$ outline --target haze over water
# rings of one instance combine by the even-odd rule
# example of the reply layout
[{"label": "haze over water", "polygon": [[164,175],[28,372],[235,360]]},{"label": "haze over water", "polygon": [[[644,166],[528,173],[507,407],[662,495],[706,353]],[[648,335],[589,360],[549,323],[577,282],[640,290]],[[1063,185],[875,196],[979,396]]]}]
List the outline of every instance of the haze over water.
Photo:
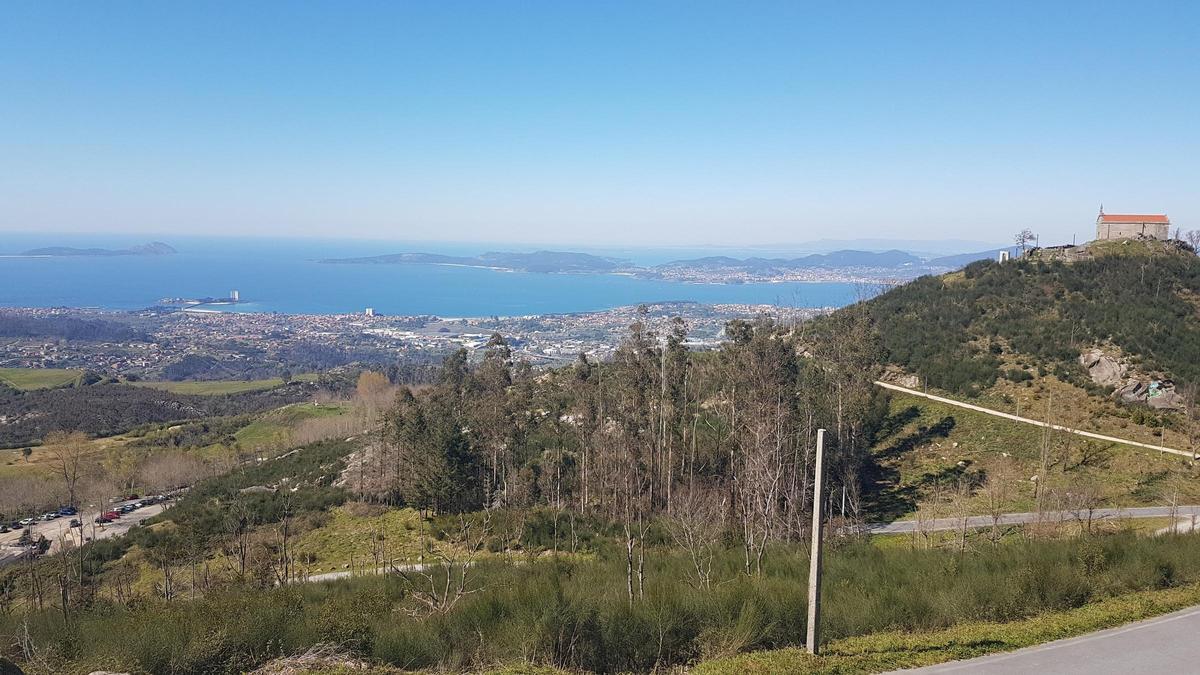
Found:
[{"label": "haze over water", "polygon": [[[410,251],[473,255],[490,250],[535,250],[528,246],[347,241],[161,237],[180,252],[172,256],[146,256],[28,258],[0,257],[0,305],[14,307],[91,307],[122,310],[142,309],[166,297],[223,297],[236,288],[244,303],[220,308],[234,311],[332,314],[360,312],[368,306],[390,315],[434,314],[445,317],[585,312],[641,303],[668,301],[762,304],[796,307],[842,306],[859,298],[861,288],[849,283],[693,284],[597,274],[535,274],[433,265],[334,265],[315,262],[319,258],[370,255]],[[0,243],[0,255],[11,256],[32,248],[54,245],[115,248],[146,242],[147,238],[23,235],[5,235]],[[729,250],[638,249],[590,252],[630,259],[641,265],[713,254],[751,255],[765,253]]]}]

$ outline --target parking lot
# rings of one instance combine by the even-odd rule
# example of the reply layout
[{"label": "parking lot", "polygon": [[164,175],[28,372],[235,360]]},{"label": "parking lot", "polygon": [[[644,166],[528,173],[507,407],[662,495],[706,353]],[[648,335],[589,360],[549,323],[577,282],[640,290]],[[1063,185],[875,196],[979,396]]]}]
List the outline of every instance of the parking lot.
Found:
[{"label": "parking lot", "polygon": [[[122,535],[134,526],[161,512],[171,504],[170,500],[154,504],[148,504],[127,513],[109,523],[99,525],[94,521],[102,513],[134,503],[138,500],[128,500],[115,503],[103,510],[93,507],[73,516],[63,516],[47,521],[37,518],[31,526],[33,540],[37,540],[43,535],[50,543],[50,553],[57,552],[66,541],[78,545],[81,536],[87,541]],[[18,529],[0,535],[0,567],[20,560],[25,549],[18,545],[24,529]],[[69,527],[72,519],[80,520],[81,527],[75,528]]]}]

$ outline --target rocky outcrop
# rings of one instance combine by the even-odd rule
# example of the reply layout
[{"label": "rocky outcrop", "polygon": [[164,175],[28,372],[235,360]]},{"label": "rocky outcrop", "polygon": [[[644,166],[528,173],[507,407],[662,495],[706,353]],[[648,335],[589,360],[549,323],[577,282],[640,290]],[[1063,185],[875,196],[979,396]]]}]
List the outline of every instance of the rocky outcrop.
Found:
[{"label": "rocky outcrop", "polygon": [[1157,390],[1151,389],[1148,393],[1147,403],[1152,409],[1180,411],[1186,409],[1186,402],[1184,398],[1174,390],[1173,385],[1159,387]]},{"label": "rocky outcrop", "polygon": [[1101,386],[1115,386],[1120,385],[1127,373],[1127,367],[1112,356],[1107,355],[1101,349],[1091,349],[1081,354],[1079,361],[1088,373],[1093,382]]},{"label": "rocky outcrop", "polygon": [[1176,391],[1173,382],[1153,380],[1148,382],[1137,378],[1129,378],[1125,383],[1114,391],[1113,396],[1119,401],[1129,404],[1145,404],[1154,409],[1176,411],[1186,409],[1186,400]]},{"label": "rocky outcrop", "polygon": [[1147,384],[1135,378],[1131,378],[1113,392],[1113,397],[1119,401],[1125,403],[1145,403],[1147,396]]},{"label": "rocky outcrop", "polygon": [[1186,403],[1183,397],[1175,391],[1174,384],[1168,380],[1155,380],[1145,376],[1130,376],[1128,367],[1113,356],[1104,353],[1101,349],[1093,348],[1082,353],[1079,360],[1093,382],[1099,385],[1114,387],[1113,398],[1125,404],[1144,404],[1159,410],[1184,410]]}]

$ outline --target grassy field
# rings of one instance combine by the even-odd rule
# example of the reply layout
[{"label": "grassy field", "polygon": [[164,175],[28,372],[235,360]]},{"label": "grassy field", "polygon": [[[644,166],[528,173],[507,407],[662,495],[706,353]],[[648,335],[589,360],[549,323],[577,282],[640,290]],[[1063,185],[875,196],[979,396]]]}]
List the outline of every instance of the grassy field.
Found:
[{"label": "grassy field", "polygon": [[373,546],[382,560],[401,562],[418,562],[421,551],[420,535],[423,524],[417,512],[409,508],[372,511],[370,506],[359,504],[349,504],[332,510],[327,522],[320,527],[306,532],[297,538],[294,549],[296,556],[309,574],[337,571],[354,562],[356,568],[362,565],[374,566]]},{"label": "grassy field", "polygon": [[756,652],[700,663],[691,671],[700,675],[795,672],[812,673],[872,673],[918,667],[1013,650],[1105,629],[1182,609],[1200,602],[1200,584],[1167,589],[1138,592],[1102,600],[1074,609],[1047,613],[1012,622],[972,622],[937,631],[922,632],[902,631],[880,633],[837,640],[825,646],[821,656],[815,657],[798,647]]},{"label": "grassy field", "polygon": [[0,368],[0,382],[20,390],[29,390],[49,388],[54,388],[71,384],[77,381],[83,371],[72,369],[7,368]]},{"label": "grassy field", "polygon": [[[271,389],[285,384],[281,378],[272,378],[259,380],[226,380],[204,381],[148,381],[130,382],[131,385],[158,389],[178,394],[203,395],[224,395]],[[319,377],[315,374],[301,374],[292,379],[298,381],[312,381]]]},{"label": "grassy field", "polygon": [[330,404],[297,403],[283,407],[265,414],[257,420],[238,431],[235,438],[242,447],[248,449],[269,447],[280,449],[290,443],[293,429],[299,423],[307,419],[340,415],[347,411],[347,405],[336,403]]},{"label": "grassy field", "polygon": [[989,480],[1007,484],[1002,507],[1005,512],[1029,511],[1035,507],[1035,476],[1041,473],[1041,451],[1044,441],[1049,443],[1046,476],[1037,478],[1052,489],[1058,502],[1047,504],[1047,508],[1073,508],[1063,500],[1088,498],[1103,506],[1166,505],[1175,497],[1180,505],[1200,503],[1200,472],[1187,458],[1085,439],[1060,432],[1047,435],[1040,428],[898,393],[891,398],[889,430],[872,449],[876,464],[872,478],[878,490],[868,503],[874,519],[903,518],[919,512],[936,517],[953,517],[951,504],[962,481],[973,486],[968,506],[971,513],[981,515],[989,512],[985,493],[977,488]]},{"label": "grassy field", "polygon": [[[31,446],[31,454],[27,459],[20,448],[4,450],[0,450],[0,477],[17,476],[54,476],[56,472],[56,463],[54,453],[46,446]],[[117,436],[89,440],[87,455],[88,461],[97,461],[111,450],[123,446],[127,440],[125,436]]]}]

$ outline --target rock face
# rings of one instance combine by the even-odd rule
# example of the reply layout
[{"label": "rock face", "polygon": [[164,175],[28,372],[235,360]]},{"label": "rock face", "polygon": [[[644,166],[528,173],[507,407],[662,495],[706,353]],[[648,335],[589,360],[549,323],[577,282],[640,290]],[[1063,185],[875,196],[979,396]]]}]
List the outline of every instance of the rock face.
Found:
[{"label": "rock face", "polygon": [[1105,354],[1099,349],[1092,349],[1081,354],[1079,361],[1087,371],[1092,381],[1101,386],[1117,386],[1124,380],[1128,368],[1112,357]]}]

